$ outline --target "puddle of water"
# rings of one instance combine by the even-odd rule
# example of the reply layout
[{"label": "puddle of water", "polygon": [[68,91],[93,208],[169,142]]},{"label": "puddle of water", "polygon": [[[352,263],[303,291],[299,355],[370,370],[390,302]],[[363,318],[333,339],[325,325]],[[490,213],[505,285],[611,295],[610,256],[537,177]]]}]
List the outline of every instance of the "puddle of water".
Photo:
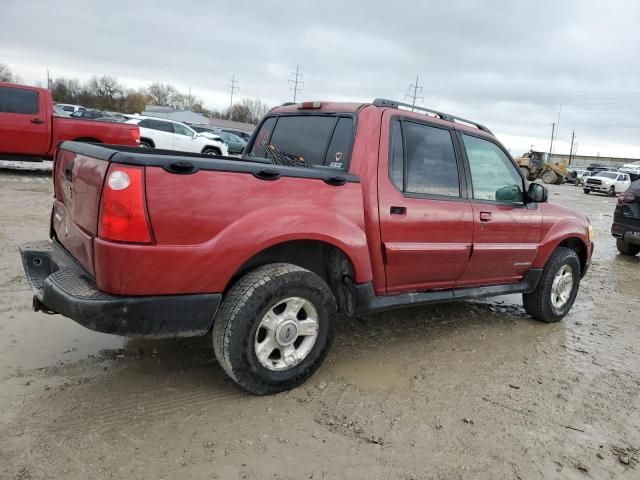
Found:
[{"label": "puddle of water", "polygon": [[410,382],[409,376],[406,372],[402,372],[399,365],[386,362],[379,362],[371,358],[359,358],[355,359],[341,358],[329,367],[329,373],[334,376],[339,377],[363,390],[388,390],[394,388],[405,388],[409,386]]}]

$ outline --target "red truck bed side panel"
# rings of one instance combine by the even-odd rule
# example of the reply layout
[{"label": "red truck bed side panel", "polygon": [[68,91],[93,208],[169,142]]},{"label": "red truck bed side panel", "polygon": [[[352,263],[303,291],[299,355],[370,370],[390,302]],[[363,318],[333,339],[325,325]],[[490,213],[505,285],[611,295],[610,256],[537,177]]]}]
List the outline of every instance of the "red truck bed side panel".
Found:
[{"label": "red truck bed side panel", "polygon": [[141,295],[223,292],[234,273],[249,259],[270,246],[293,240],[319,240],[335,245],[351,259],[355,269],[357,282],[371,281],[372,275],[363,218],[362,191],[360,183],[348,183],[338,187],[328,185],[321,180],[284,177],[274,181],[261,180],[248,173],[235,173],[203,171],[190,175],[175,175],[157,167],[146,167],[147,205],[156,245],[125,245],[96,239],[94,243],[97,286],[102,290],[112,294]]}]

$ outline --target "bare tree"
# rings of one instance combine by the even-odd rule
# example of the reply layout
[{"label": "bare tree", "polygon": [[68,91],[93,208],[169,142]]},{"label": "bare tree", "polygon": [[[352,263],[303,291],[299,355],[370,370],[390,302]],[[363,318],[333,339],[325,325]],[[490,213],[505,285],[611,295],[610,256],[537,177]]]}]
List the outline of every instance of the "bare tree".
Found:
[{"label": "bare tree", "polygon": [[181,95],[174,86],[166,84],[158,83],[154,83],[147,87],[146,92],[150,102],[155,105],[164,106],[171,106],[180,100]]},{"label": "bare tree", "polygon": [[14,80],[14,76],[9,67],[9,66],[3,63],[0,63],[0,81],[5,82],[13,82]]},{"label": "bare tree", "polygon": [[245,98],[235,104],[227,110],[226,116],[231,120],[247,123],[257,124],[265,114],[269,111],[270,107],[259,99],[253,99]]}]

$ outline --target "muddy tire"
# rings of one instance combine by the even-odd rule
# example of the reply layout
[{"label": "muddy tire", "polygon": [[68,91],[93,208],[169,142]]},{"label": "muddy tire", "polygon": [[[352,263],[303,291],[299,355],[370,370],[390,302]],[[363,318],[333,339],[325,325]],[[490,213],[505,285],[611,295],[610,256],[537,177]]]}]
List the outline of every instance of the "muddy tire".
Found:
[{"label": "muddy tire", "polygon": [[633,256],[637,255],[640,251],[640,245],[631,244],[622,239],[616,239],[616,246],[619,252],[624,255]]},{"label": "muddy tire", "polygon": [[558,247],[553,253],[545,266],[536,290],[531,293],[523,294],[523,302],[526,312],[536,319],[548,323],[559,322],[570,310],[575,300],[579,287],[581,268],[580,261],[577,254],[574,250],[564,247]]},{"label": "muddy tire", "polygon": [[547,170],[542,173],[541,178],[544,183],[548,184],[552,184],[556,182],[558,175],[552,170]]},{"label": "muddy tire", "polygon": [[615,197],[616,195],[616,193],[615,186],[611,186],[608,191],[607,194],[609,197]]},{"label": "muddy tire", "polygon": [[325,358],[332,341],[332,321],[336,314],[335,299],[327,284],[317,275],[305,269],[291,264],[277,263],[257,268],[240,279],[225,296],[215,319],[212,334],[213,345],[216,358],[225,371],[240,387],[254,394],[270,394],[289,390],[301,384],[313,374]]},{"label": "muddy tire", "polygon": [[583,190],[584,194],[590,194],[590,190],[585,188]]}]

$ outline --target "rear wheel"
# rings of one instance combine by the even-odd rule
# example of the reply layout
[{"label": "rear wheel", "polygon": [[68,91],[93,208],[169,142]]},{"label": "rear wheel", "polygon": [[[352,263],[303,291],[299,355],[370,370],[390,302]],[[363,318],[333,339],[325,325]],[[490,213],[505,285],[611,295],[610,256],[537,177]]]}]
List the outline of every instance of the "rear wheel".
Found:
[{"label": "rear wheel", "polygon": [[148,140],[142,139],[140,141],[140,147],[145,148],[153,148],[153,145]]},{"label": "rear wheel", "polygon": [[204,154],[211,155],[221,155],[221,151],[219,149],[213,148],[205,148],[202,153]]},{"label": "rear wheel", "polygon": [[558,322],[569,312],[575,300],[579,287],[581,267],[577,253],[573,250],[565,247],[558,247],[553,253],[545,266],[536,290],[531,293],[523,294],[523,302],[526,312],[538,320],[549,323]]},{"label": "rear wheel", "polygon": [[557,177],[556,173],[552,170],[547,170],[542,173],[541,178],[544,183],[548,184],[552,184],[556,182]]},{"label": "rear wheel", "polygon": [[256,394],[278,393],[300,385],[315,372],[326,356],[332,339],[331,323],[336,313],[336,308],[333,294],[325,282],[316,274],[295,265],[279,263],[260,267],[241,278],[225,296],[215,320],[212,334],[215,356],[227,374],[242,388]]},{"label": "rear wheel", "polygon": [[619,252],[624,255],[634,256],[640,253],[640,245],[632,244],[622,239],[616,239],[616,246]]}]

